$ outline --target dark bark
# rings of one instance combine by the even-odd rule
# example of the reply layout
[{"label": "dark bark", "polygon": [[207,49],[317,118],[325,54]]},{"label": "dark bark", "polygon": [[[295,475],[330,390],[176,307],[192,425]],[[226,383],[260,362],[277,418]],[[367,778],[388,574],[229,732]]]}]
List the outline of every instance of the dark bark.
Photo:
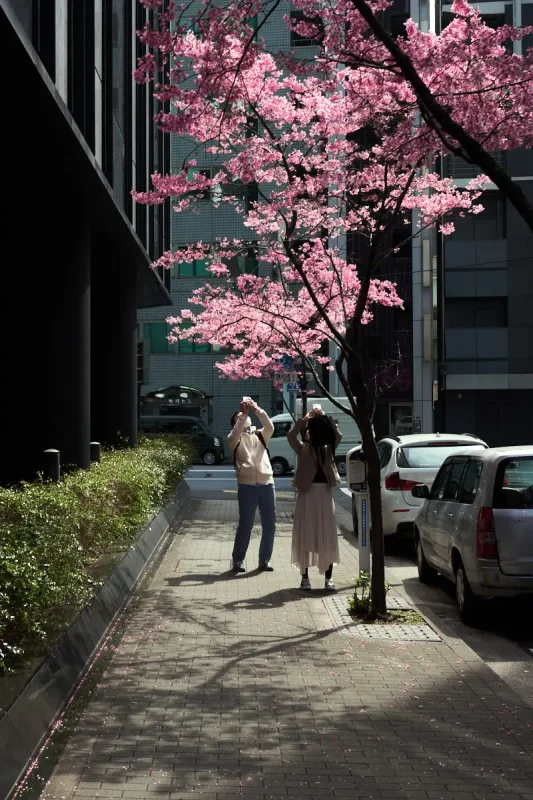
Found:
[{"label": "dark bark", "polygon": [[372,557],[371,574],[371,588],[372,610],[375,615],[385,615],[387,610],[386,605],[385,562],[383,527],[381,499],[381,478],[379,457],[373,431],[371,412],[371,401],[364,377],[360,355],[360,335],[359,326],[355,326],[350,329],[349,334],[352,352],[347,361],[348,373],[347,381],[342,371],[342,364],[337,364],[337,372],[343,385],[350,390],[356,402],[356,421],[361,432],[363,449],[367,462],[367,480],[369,491],[371,530],[370,536]]},{"label": "dark bark", "polygon": [[308,397],[307,390],[307,380],[306,371],[307,367],[305,361],[302,359],[301,375],[300,380],[301,391],[302,407],[302,417],[307,414],[307,408],[308,404],[307,401]]}]

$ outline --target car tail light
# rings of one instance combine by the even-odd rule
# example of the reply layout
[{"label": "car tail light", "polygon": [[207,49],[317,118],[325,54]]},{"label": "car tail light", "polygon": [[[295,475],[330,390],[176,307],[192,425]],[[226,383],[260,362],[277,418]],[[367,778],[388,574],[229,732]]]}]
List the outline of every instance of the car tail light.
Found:
[{"label": "car tail light", "polygon": [[494,523],[494,517],[492,508],[481,508],[478,515],[476,544],[477,548],[477,557],[485,559],[497,559],[497,542]]},{"label": "car tail light", "polygon": [[400,478],[400,474],[396,472],[392,473],[385,478],[385,488],[390,491],[410,491],[415,485],[420,485],[419,482],[414,481],[410,480],[404,480]]}]

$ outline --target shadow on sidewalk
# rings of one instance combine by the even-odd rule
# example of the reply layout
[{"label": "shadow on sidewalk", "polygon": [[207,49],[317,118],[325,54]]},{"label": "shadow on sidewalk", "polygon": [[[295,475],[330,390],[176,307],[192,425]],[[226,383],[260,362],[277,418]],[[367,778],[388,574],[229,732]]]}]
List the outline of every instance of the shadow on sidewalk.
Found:
[{"label": "shadow on sidewalk", "polygon": [[178,576],[164,578],[169,586],[194,585],[209,585],[221,582],[236,580],[242,580],[247,578],[256,577],[264,572],[258,568],[236,575],[231,568],[221,573],[191,573]]},{"label": "shadow on sidewalk", "polygon": [[224,607],[228,609],[240,609],[244,608],[249,609],[280,608],[289,603],[302,600],[328,597],[337,594],[345,588],[352,588],[351,586],[339,588],[336,593],[322,589],[314,589],[310,591],[303,591],[297,586],[293,588],[282,589],[271,592],[260,597],[246,598],[235,600],[225,604]]}]

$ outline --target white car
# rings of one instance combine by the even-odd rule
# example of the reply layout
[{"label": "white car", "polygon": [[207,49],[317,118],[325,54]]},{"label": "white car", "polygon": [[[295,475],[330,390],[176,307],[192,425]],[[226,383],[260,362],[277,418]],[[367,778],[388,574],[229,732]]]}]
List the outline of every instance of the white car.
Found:
[{"label": "white car", "polygon": [[[384,535],[403,534],[413,534],[414,522],[422,501],[412,494],[413,487],[422,483],[430,488],[444,460],[451,454],[466,447],[471,447],[475,450],[487,449],[488,445],[477,437],[471,434],[428,433],[389,437],[380,440],[377,444],[381,468],[381,492]],[[355,531],[357,529],[357,517],[355,497],[352,493],[352,513]]]},{"label": "white car", "polygon": [[469,448],[447,458],[437,475],[430,490],[424,485],[413,488],[414,494],[424,502],[415,520],[415,537],[419,577],[422,583],[431,583],[438,571],[455,583],[457,605],[462,622],[474,623],[484,597],[508,597],[533,594],[533,446],[492,448],[475,453]]}]

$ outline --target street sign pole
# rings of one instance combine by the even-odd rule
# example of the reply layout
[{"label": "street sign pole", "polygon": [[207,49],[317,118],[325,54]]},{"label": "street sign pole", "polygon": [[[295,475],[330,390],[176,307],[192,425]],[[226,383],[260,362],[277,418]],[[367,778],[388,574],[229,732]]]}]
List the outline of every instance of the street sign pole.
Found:
[{"label": "street sign pole", "polygon": [[357,519],[357,531],[358,541],[359,571],[370,574],[371,566],[370,527],[369,498],[367,479],[367,466],[365,457],[361,446],[357,446],[349,451],[346,457],[347,484],[354,497]]},{"label": "street sign pole", "polygon": [[370,541],[368,521],[368,491],[355,491],[356,499],[358,530],[359,571],[370,573],[370,567],[371,563],[370,556]]}]

